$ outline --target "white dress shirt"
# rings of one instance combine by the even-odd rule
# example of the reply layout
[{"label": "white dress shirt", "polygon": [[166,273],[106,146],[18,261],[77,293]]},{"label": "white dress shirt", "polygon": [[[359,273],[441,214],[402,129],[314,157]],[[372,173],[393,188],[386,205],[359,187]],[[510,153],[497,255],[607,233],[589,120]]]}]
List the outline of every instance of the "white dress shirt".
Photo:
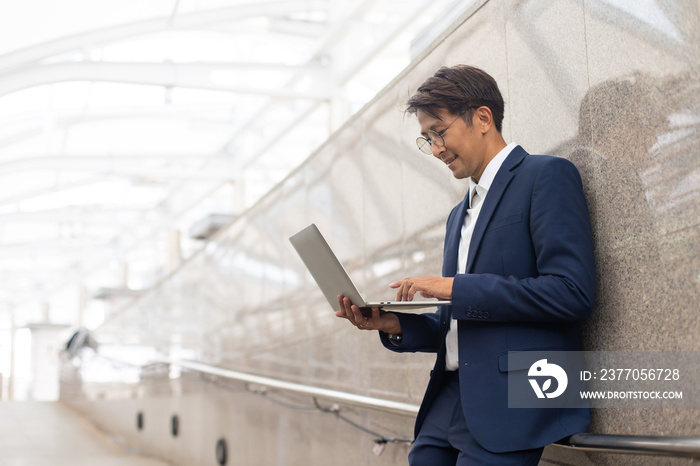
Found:
[{"label": "white dress shirt", "polygon": [[[489,162],[477,184],[474,180],[470,177],[470,194],[472,198],[467,210],[461,232],[461,237],[458,251],[457,274],[464,274],[466,270],[466,265],[471,238],[482,206],[491,185],[504,160],[517,145],[516,143],[510,143],[504,148]],[[458,356],[458,343],[457,320],[451,318],[450,328],[446,336],[446,370],[451,371],[457,370],[459,365]]]}]

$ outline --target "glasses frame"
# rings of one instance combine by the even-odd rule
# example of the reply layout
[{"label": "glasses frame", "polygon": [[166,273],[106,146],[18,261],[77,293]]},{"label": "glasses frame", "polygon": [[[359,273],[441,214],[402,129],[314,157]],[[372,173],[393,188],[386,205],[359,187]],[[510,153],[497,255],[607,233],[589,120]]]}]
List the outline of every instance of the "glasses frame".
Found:
[{"label": "glasses frame", "polygon": [[[432,155],[433,153],[432,148],[433,144],[440,148],[445,146],[445,142],[443,136],[453,123],[462,117],[468,110],[480,107],[474,106],[469,106],[463,111],[451,122],[444,129],[439,132],[432,130],[427,130],[428,138],[421,136],[416,139],[416,145],[421,152],[427,155]],[[431,136],[435,134],[435,137]]]}]

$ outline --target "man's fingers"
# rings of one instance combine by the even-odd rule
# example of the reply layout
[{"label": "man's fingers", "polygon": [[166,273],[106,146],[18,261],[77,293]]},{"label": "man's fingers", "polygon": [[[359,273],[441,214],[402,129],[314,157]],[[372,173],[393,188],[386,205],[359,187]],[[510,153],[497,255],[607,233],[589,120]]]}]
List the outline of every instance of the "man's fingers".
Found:
[{"label": "man's fingers", "polygon": [[344,303],[346,314],[353,325],[356,325],[357,320],[356,315],[353,309],[357,306],[352,305],[352,304],[349,298],[344,298]]},{"label": "man's fingers", "polygon": [[343,304],[346,316],[351,323],[359,328],[365,328],[370,320],[362,314],[362,312],[358,306],[352,304],[349,298],[343,298]]},{"label": "man's fingers", "polygon": [[345,303],[344,297],[340,294],[338,297],[339,304],[339,308],[336,312],[336,316],[344,318],[349,319],[347,309]]},{"label": "man's fingers", "polygon": [[[390,287],[397,288],[396,300],[401,301],[412,301],[417,293],[426,298],[437,298],[450,299],[451,295],[450,291],[452,283],[451,278],[421,277],[408,277],[391,284]],[[449,280],[449,283],[444,283],[445,280]]]},{"label": "man's fingers", "polygon": [[416,284],[409,279],[405,279],[402,283],[398,293],[397,294],[397,300],[402,301],[412,301],[415,293],[417,291]]},{"label": "man's fingers", "polygon": [[414,283],[411,287],[409,291],[409,299],[411,302],[415,298],[415,294],[421,291],[421,289],[418,285]]},{"label": "man's fingers", "polygon": [[363,315],[360,309],[355,305],[352,306],[352,311],[354,319],[353,320],[355,324],[356,325],[360,328],[365,328],[369,320],[367,317],[363,316]]},{"label": "man's fingers", "polygon": [[339,295],[338,297],[340,309],[336,312],[336,316],[345,318],[355,325],[356,320],[355,315],[352,309],[352,304],[349,298]]},{"label": "man's fingers", "polygon": [[383,312],[377,307],[373,307],[370,309],[361,309],[352,303],[350,299],[341,295],[338,295],[338,300],[340,309],[336,311],[336,316],[340,318],[344,318],[348,320],[359,329],[364,330],[375,330],[380,328],[381,319]]},{"label": "man's fingers", "polygon": [[338,295],[339,308],[336,312],[336,316],[338,317],[347,318],[345,314],[343,299],[342,295]]},{"label": "man's fingers", "polygon": [[399,301],[405,301],[409,300],[408,298],[408,294],[411,284],[411,283],[410,279],[405,279],[401,281],[397,291],[397,295],[396,299]]},{"label": "man's fingers", "polygon": [[414,292],[413,290],[415,285],[413,284],[409,285],[411,286],[407,286],[404,295],[404,300],[407,301],[412,301],[412,297]]}]

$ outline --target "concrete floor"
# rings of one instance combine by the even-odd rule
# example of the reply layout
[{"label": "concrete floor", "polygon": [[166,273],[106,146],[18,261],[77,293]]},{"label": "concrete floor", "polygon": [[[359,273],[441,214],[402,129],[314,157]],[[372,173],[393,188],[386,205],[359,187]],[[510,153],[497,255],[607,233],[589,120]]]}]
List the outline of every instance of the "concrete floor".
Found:
[{"label": "concrete floor", "polygon": [[0,466],[165,466],[171,464],[160,459],[145,457],[127,449],[105,433],[101,431],[69,407],[59,402],[0,402]]}]

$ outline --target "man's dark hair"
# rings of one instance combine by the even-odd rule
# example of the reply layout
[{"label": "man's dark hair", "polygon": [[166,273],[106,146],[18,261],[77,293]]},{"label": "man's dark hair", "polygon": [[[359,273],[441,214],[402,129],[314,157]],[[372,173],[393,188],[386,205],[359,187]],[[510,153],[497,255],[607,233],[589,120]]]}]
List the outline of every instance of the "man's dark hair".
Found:
[{"label": "man's dark hair", "polygon": [[415,113],[420,110],[436,118],[438,109],[442,108],[455,115],[465,114],[465,120],[470,126],[475,108],[487,106],[491,111],[496,129],[501,132],[504,113],[504,102],[496,81],[488,74],[482,70],[471,66],[463,65],[458,65],[451,67],[442,67],[431,77],[426,80],[408,101],[406,112]]}]

